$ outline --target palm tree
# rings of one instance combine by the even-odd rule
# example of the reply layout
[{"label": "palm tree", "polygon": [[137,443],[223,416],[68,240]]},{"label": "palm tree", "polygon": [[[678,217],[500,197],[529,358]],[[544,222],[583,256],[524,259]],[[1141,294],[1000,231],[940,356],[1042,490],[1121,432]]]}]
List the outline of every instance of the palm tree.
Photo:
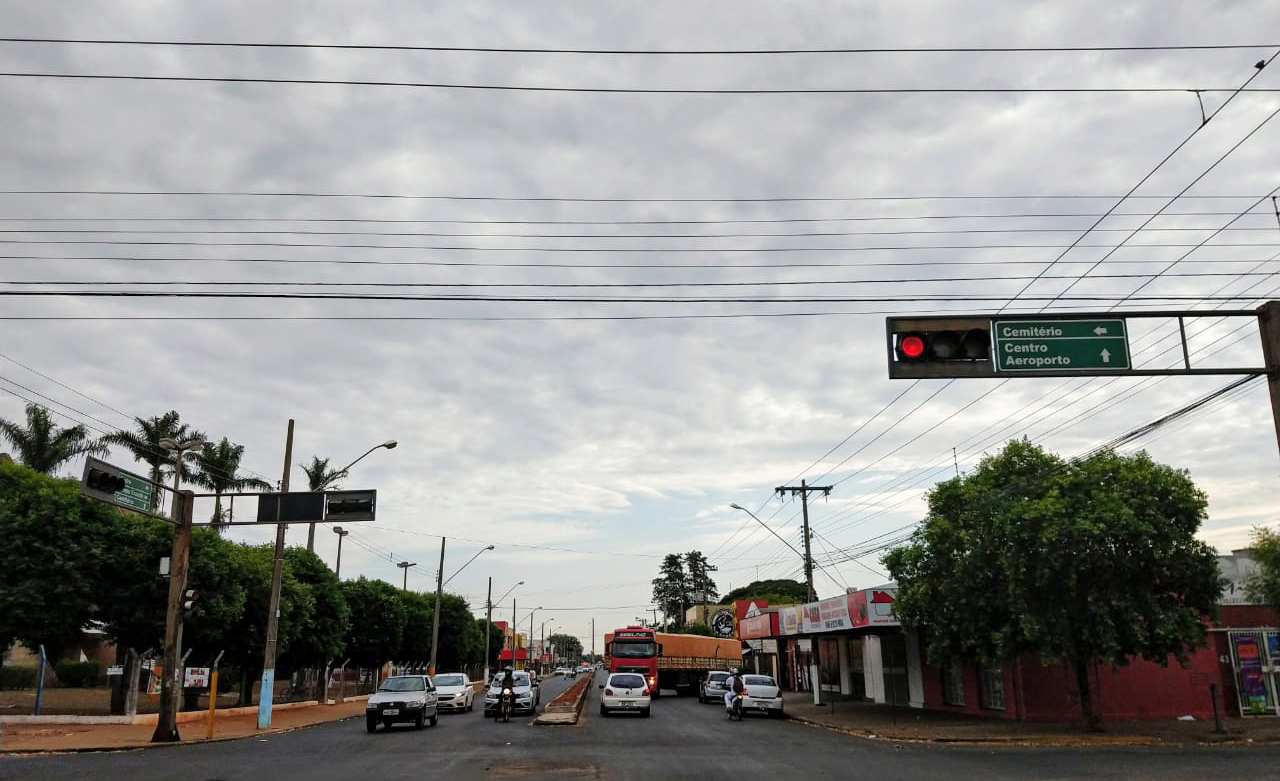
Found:
[{"label": "palm tree", "polygon": [[[159,444],[162,439],[169,438],[179,442],[194,439],[204,439],[204,435],[181,422],[177,411],[169,411],[163,415],[147,419],[134,418],[137,425],[134,431],[121,430],[106,436],[102,439],[103,444],[120,446],[130,451],[136,460],[147,464],[150,469],[149,478],[153,483],[164,484],[173,469],[173,455]],[[185,454],[181,477],[189,482],[193,476],[187,462],[195,461],[195,452]],[[157,512],[161,498],[161,491],[152,491],[151,512]]]},{"label": "palm tree", "polygon": [[193,483],[215,491],[215,505],[211,521],[220,532],[224,521],[221,503],[221,495],[225,492],[234,492],[246,489],[269,490],[272,486],[267,482],[255,477],[236,477],[244,451],[244,446],[232,443],[224,436],[218,444],[206,443],[196,457],[196,464],[199,470],[192,478]]},{"label": "palm tree", "polygon": [[337,482],[344,477],[346,473],[328,469],[329,459],[323,459],[314,455],[310,464],[300,464],[309,481],[309,491],[318,492],[331,488],[337,488]]},{"label": "palm tree", "polygon": [[59,429],[52,421],[48,410],[34,403],[28,403],[25,409],[26,427],[0,418],[0,432],[14,447],[21,462],[29,467],[45,474],[50,474],[61,465],[80,455],[104,455],[108,450],[106,441],[90,439],[85,426],[79,425]]}]

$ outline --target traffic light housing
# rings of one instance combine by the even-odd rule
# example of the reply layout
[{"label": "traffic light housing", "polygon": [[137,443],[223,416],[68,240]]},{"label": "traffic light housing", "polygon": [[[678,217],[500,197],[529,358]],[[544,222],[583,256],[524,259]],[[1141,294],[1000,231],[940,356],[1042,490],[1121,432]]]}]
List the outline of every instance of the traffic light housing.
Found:
[{"label": "traffic light housing", "polygon": [[121,475],[91,467],[86,470],[84,484],[92,490],[106,494],[114,494],[126,487],[126,479]]},{"label": "traffic light housing", "polygon": [[905,362],[990,361],[991,353],[990,329],[971,328],[930,331],[915,331],[897,334],[896,346],[897,360]]},{"label": "traffic light housing", "polygon": [[194,589],[186,589],[183,594],[181,607],[183,620],[190,620],[194,614],[195,607],[199,597],[198,591]]},{"label": "traffic light housing", "polygon": [[376,505],[376,490],[352,490],[350,491],[332,491],[326,492],[326,503],[324,521],[328,522],[357,521],[370,521],[374,520]]},{"label": "traffic light housing", "polygon": [[992,321],[987,317],[922,316],[918,317],[891,317],[886,320],[889,375],[891,379],[910,379],[995,376],[995,368],[992,359]]}]

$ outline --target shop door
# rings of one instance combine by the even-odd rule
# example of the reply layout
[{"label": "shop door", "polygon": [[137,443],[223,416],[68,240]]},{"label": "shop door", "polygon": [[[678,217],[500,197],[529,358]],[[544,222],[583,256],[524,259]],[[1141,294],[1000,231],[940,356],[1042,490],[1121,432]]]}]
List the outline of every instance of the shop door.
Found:
[{"label": "shop door", "polygon": [[880,640],[886,703],[903,706],[909,705],[909,686],[907,668],[906,640],[904,635],[894,634],[892,635],[881,635]]},{"label": "shop door", "polygon": [[1280,633],[1276,630],[1242,631],[1235,630],[1227,632],[1241,715],[1280,715]]}]

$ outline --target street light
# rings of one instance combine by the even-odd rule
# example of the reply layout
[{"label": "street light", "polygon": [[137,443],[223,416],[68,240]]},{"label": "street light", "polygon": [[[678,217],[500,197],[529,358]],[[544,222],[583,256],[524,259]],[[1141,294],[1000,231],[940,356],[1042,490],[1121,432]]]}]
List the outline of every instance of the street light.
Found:
[{"label": "street light", "polygon": [[407,591],[407,578],[408,568],[418,565],[414,562],[403,561],[396,563],[396,566],[402,569],[404,573],[402,590]]},{"label": "street light", "polygon": [[495,545],[490,545],[479,551],[444,581],[443,585],[446,585],[481,554],[487,551],[491,551],[495,549]]},{"label": "street light", "polygon": [[[487,685],[490,678],[490,669],[489,665],[490,651],[490,632],[492,612],[494,602],[491,598],[487,600],[486,609],[485,644],[484,667],[484,677]],[[524,583],[524,581],[519,581],[512,586],[497,600],[500,602],[516,588]],[[492,592],[492,578],[490,578],[490,586],[489,591],[490,597]]]},{"label": "street light", "polygon": [[527,661],[527,668],[531,661],[531,653],[534,631],[534,616],[537,610],[544,609],[540,606],[530,610],[530,630],[528,640],[526,646],[528,658],[530,657]]},{"label": "street light", "polygon": [[539,632],[540,637],[539,644],[539,666],[541,669],[541,661],[543,656],[545,656],[545,624],[554,620],[554,617],[550,617],[541,622]]},{"label": "street light", "polygon": [[159,443],[162,448],[174,454],[175,466],[171,519],[175,526],[171,550],[169,584],[165,632],[164,663],[160,708],[152,742],[171,742],[180,740],[177,726],[178,698],[182,683],[180,664],[182,633],[181,604],[187,581],[191,535],[191,525],[184,507],[184,498],[179,492],[183,457],[188,452],[203,448],[205,442],[198,438],[180,442],[170,438],[164,438]]},{"label": "street light", "polygon": [[[435,666],[438,658],[437,647],[439,636],[440,613],[444,586],[447,582],[443,577],[444,555],[446,538],[442,537],[440,562],[437,574],[437,588],[434,603],[433,614],[431,654],[428,669],[429,674],[434,675],[436,671]],[[481,554],[486,551],[495,549],[493,544],[479,551],[451,576],[450,580],[465,568]]]},{"label": "street light", "polygon": [[[396,440],[389,440],[371,448],[346,466],[334,474],[334,479],[345,476],[349,469],[365,457],[374,451],[381,448],[394,449],[398,444]],[[314,545],[315,523],[310,523],[308,530],[308,542],[307,547],[308,551],[314,551]]]},{"label": "street light", "polygon": [[342,551],[342,538],[351,533],[340,526],[333,526],[332,531],[338,535],[339,542],[338,543],[337,556],[335,568],[335,578],[340,579],[341,549]]},{"label": "street light", "polygon": [[786,546],[804,558],[804,554],[801,552],[748,509],[732,502],[729,506],[734,509],[740,510],[746,513],[755,520],[778,539],[783,542]]}]

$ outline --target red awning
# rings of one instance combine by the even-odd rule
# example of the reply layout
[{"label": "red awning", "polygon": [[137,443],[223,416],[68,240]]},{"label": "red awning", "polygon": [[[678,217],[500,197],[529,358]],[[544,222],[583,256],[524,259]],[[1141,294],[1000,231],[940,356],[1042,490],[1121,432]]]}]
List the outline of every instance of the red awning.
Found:
[{"label": "red awning", "polygon": [[[528,651],[525,649],[517,649],[514,653],[514,661],[528,661]],[[500,650],[499,657],[499,661],[513,661],[513,652],[508,649]]]}]

